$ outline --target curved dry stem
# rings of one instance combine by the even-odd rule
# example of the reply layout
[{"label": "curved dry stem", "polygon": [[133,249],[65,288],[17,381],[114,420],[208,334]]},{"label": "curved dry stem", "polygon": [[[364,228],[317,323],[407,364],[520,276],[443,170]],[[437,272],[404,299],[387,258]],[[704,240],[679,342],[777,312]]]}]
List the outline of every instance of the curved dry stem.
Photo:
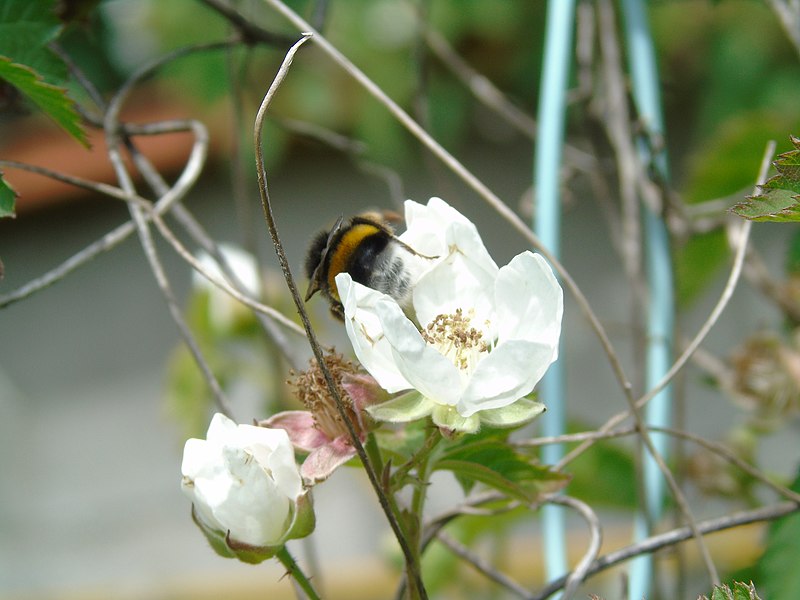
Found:
[{"label": "curved dry stem", "polygon": [[415,554],[410,547],[397,517],[394,513],[373,466],[344,407],[331,374],[325,362],[322,349],[317,340],[295,282],[279,237],[270,201],[262,149],[262,133],[263,121],[272,99],[280,86],[287,73],[296,52],[313,34],[303,33],[301,38],[288,51],[257,112],[254,128],[254,143],[256,158],[257,174],[264,215],[283,274],[304,326],[308,340],[331,395],[334,399],[337,410],[346,426],[350,440],[362,463],[378,498],[379,502],[404,554],[409,575],[414,584],[414,589],[419,598],[426,599],[427,595],[422,581],[418,562]]},{"label": "curved dry stem", "polygon": [[786,35],[794,47],[800,59],[800,5],[796,1],[790,6],[786,0],[765,0],[776,15]]},{"label": "curved dry stem", "polygon": [[605,431],[590,431],[559,435],[555,436],[544,436],[513,442],[514,445],[520,447],[535,447],[552,444],[559,444],[575,442],[596,441],[628,436],[637,432],[637,428],[632,426],[615,430]]},{"label": "curved dry stem", "polygon": [[559,261],[543,246],[538,238],[514,211],[495,194],[476,176],[447,151],[435,140],[377,85],[303,19],[279,0],[264,0],[301,31],[310,31],[317,46],[324,52],[380,103],[415,137],[422,143],[485,202],[492,208],[549,261],[561,278],[564,285],[573,295],[581,311],[587,319],[598,337],[615,375],[624,393],[632,398],[632,387],[626,376],[620,360],[604,328],[595,314],[588,301],[569,273]]},{"label": "curved dry stem", "polygon": [[[427,547],[433,539],[438,539],[454,552],[492,580],[524,599],[531,600],[548,597],[540,592],[535,593],[527,590],[514,580],[496,569],[470,551],[458,542],[442,532],[443,527],[456,518],[463,515],[478,513],[485,516],[500,514],[519,506],[518,502],[511,502],[501,508],[488,511],[475,508],[483,504],[507,499],[499,492],[486,492],[469,498],[460,505],[437,516],[426,524],[422,541],[423,548]],[[589,505],[572,497],[559,494],[548,494],[537,500],[530,508],[536,508],[546,503],[559,504],[573,509],[583,517],[590,529],[590,541],[586,552],[574,569],[564,577],[561,587],[565,587],[564,598],[569,600],[588,575],[591,567],[596,561],[602,544],[602,530],[599,519]]]},{"label": "curved dry stem", "polygon": [[[212,392],[216,404],[220,412],[233,419],[233,414],[223,389],[206,360],[191,330],[186,322],[159,257],[145,216],[146,212],[138,203],[131,201],[128,206],[133,222],[152,272],[166,302],[170,313]],[[123,161],[119,146],[121,139],[119,129],[118,115],[124,101],[136,83],[162,65],[192,51],[217,47],[219,43],[184,48],[160,58],[140,69],[125,81],[109,103],[103,121],[103,125],[106,137],[107,153],[124,193],[131,199],[137,196],[132,180]],[[204,127],[196,127],[196,137],[184,173],[191,164],[196,166],[195,170],[198,177],[207,156],[208,136]],[[166,210],[172,204],[164,202]],[[197,131],[202,131],[201,135],[197,136]]]},{"label": "curved dry stem", "polygon": [[[407,129],[516,229],[526,237],[554,267],[575,297],[581,309],[591,322],[611,363],[629,405],[629,412],[634,416],[642,441],[658,466],[687,522],[694,529],[694,519],[687,503],[677,483],[652,442],[634,400],[629,382],[614,349],[589,304],[567,271],[541,243],[515,213],[478,178],[440,145],[433,138],[378,86],[317,32],[313,32],[316,44],[352,76],[374,97]],[[265,0],[274,8],[302,31],[312,30],[310,25],[279,0]],[[718,577],[707,548],[700,534],[696,532],[696,539],[712,580],[716,582]]]},{"label": "curved dry stem", "polygon": [[[692,340],[662,379],[650,390],[635,402],[636,408],[641,408],[665,387],[685,365],[706,337],[729,303],[740,277],[748,243],[751,226],[751,222],[745,221],[742,226],[732,268],[725,286],[717,302],[708,317]],[[757,178],[759,182],[765,179],[774,150],[776,144],[772,141],[767,144]],[[592,445],[593,441],[587,441],[564,456],[554,468],[558,471],[576,458]],[[616,414],[606,421],[597,431],[602,432],[608,431],[630,416],[631,411],[627,410]]]},{"label": "curved dry stem", "polygon": [[454,538],[443,531],[439,530],[436,535],[436,539],[457,556],[466,562],[474,568],[480,573],[512,593],[524,599],[528,599],[530,596],[528,590],[512,578],[497,569],[487,561],[473,552]]},{"label": "curved dry stem", "polygon": [[[110,250],[129,237],[135,229],[133,221],[127,221],[84,248],[53,269],[21,286],[15,290],[0,297],[0,309],[26,298],[42,290],[59,281],[100,254]],[[184,122],[180,129],[175,121],[165,122],[164,131],[192,131],[195,137],[189,159],[175,184],[158,201],[153,208],[154,213],[162,214],[187,193],[199,176],[204,163],[208,142],[208,135],[204,126],[196,121]],[[79,187],[125,201],[149,202],[141,197],[129,195],[119,188],[101,183],[92,182],[44,168],[13,161],[3,161],[8,165],[40,174]],[[150,133],[154,133],[162,129],[158,123],[148,126],[138,126],[134,129]]]},{"label": "curved dry stem", "polygon": [[[167,190],[160,201],[153,205],[145,198],[129,195],[119,188],[106,184],[87,180],[64,174],[45,168],[15,161],[0,160],[0,165],[36,173],[89,191],[93,191],[126,202],[135,202],[144,208],[147,219],[152,219],[166,240],[172,244],[176,252],[211,283],[257,313],[278,322],[299,335],[305,335],[304,331],[296,324],[280,312],[245,295],[225,281],[216,278],[198,263],[196,259],[178,240],[160,216],[170,208],[174,209],[183,205],[171,206],[173,201],[184,194],[187,190],[177,193],[174,187]],[[127,221],[85,248],[57,267],[11,292],[0,297],[0,309],[25,298],[58,281],[99,254],[111,249],[123,241],[134,231],[135,227],[131,221]]]},{"label": "curved dry stem", "polygon": [[[586,578],[640,555],[654,552],[660,549],[678,544],[691,538],[694,534],[689,527],[685,526],[660,534],[652,536],[639,542],[602,556],[592,562],[586,573]],[[793,502],[785,502],[776,505],[740,512],[722,517],[702,521],[697,523],[697,528],[703,535],[729,529],[752,523],[773,520],[800,510],[800,505]],[[535,596],[535,600],[543,600],[564,588],[567,582],[568,576],[564,576],[550,583]]]},{"label": "curved dry stem", "polygon": [[[307,365],[308,355],[297,351],[297,344],[293,344],[278,325],[288,328],[289,332],[305,337],[305,332],[295,323],[278,311],[261,304],[246,289],[215,242],[191,213],[182,203],[178,202],[173,205],[171,213],[183,227],[190,237],[214,259],[227,283],[216,282],[206,270],[201,267],[196,259],[179,241],[158,214],[153,215],[153,220],[163,237],[171,244],[178,254],[198,272],[224,292],[254,310],[257,319],[268,336],[278,348],[294,369],[299,370]],[[125,143],[138,169],[158,197],[168,192],[169,186],[149,161],[136,147],[130,137],[125,137]],[[254,309],[255,306],[266,307],[267,311]]]},{"label": "curved dry stem", "polygon": [[559,504],[573,509],[583,517],[590,529],[590,541],[586,552],[578,564],[567,576],[562,597],[565,600],[570,600],[574,595],[578,587],[585,579],[592,564],[597,558],[602,542],[602,531],[598,517],[588,504],[574,498],[563,495],[550,495],[544,499],[544,503]]},{"label": "curved dry stem", "polygon": [[[433,53],[473,95],[477,99],[500,116],[508,123],[529,139],[535,139],[537,126],[534,118],[511,102],[506,95],[485,76],[476,70],[456,52],[441,33],[429,27],[425,27],[423,35],[427,45]],[[564,144],[565,161],[584,171],[589,171],[597,167],[597,161],[594,156],[569,144]]]},{"label": "curved dry stem", "polygon": [[792,501],[800,505],[800,494],[773,481],[757,468],[738,457],[728,448],[724,445],[681,430],[667,427],[656,427],[650,426],[650,431],[665,433],[674,437],[680,438],[694,443],[714,453],[735,466],[788,500]]}]

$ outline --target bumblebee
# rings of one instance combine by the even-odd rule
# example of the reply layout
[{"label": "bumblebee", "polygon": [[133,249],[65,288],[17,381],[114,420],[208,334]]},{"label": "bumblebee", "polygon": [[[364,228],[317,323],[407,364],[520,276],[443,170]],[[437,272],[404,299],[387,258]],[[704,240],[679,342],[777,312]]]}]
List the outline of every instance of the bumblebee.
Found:
[{"label": "bumblebee", "polygon": [[410,306],[412,286],[421,273],[425,262],[433,258],[420,254],[396,237],[390,221],[400,221],[400,217],[391,213],[366,212],[346,220],[341,216],[331,229],[319,232],[311,242],[305,263],[306,274],[309,279],[309,286],[305,298],[306,302],[319,291],[330,302],[332,314],[340,320],[344,320],[344,310],[334,279],[339,273],[346,272],[357,282],[391,296],[406,311]]}]

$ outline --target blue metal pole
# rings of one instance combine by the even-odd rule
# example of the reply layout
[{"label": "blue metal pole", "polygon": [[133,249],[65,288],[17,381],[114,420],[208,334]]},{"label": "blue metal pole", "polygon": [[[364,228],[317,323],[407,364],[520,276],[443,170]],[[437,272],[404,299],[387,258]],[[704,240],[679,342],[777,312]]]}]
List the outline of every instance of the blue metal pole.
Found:
[{"label": "blue metal pole", "polygon": [[[559,186],[566,111],[566,95],[570,70],[575,11],[575,0],[549,0],[547,11],[545,48],[538,113],[538,134],[536,140],[534,172],[536,208],[534,230],[543,243],[557,258],[560,254],[561,216]],[[542,510],[542,522],[545,566],[548,579],[553,579],[562,575],[568,570],[567,560],[565,515],[561,507],[547,504]],[[566,423],[563,359],[551,365],[540,386],[540,395],[549,408],[542,421],[542,432],[546,437],[565,433]],[[546,445],[542,452],[542,459],[547,464],[556,463],[563,455],[563,447],[559,445]]]},{"label": "blue metal pole", "polygon": [[[674,321],[674,303],[672,270],[668,234],[663,219],[645,207],[644,216],[644,227],[646,250],[646,267],[649,291],[646,388],[654,386],[668,370],[672,361],[672,340]],[[633,94],[639,117],[648,133],[663,138],[663,124],[656,58],[643,0],[622,0],[630,68],[633,85]],[[634,534],[637,540],[649,535],[648,523],[657,521],[663,514],[664,479],[652,457],[646,453],[643,457],[644,503],[636,517]],[[632,562],[629,595],[630,600],[640,600],[648,594],[653,577],[652,556],[645,555]],[[671,389],[667,387],[650,401],[646,409],[645,419],[648,424],[667,427],[671,420]],[[642,143],[639,150],[645,163],[652,162],[660,177],[666,180],[668,176],[667,156],[663,150],[652,156],[650,144]],[[662,434],[651,434],[656,451],[664,455],[668,452],[668,438]]]}]

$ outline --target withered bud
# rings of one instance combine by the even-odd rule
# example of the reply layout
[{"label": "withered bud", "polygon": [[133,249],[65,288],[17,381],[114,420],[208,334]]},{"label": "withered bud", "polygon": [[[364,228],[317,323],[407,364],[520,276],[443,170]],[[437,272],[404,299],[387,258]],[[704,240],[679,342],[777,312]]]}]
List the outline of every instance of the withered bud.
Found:
[{"label": "withered bud", "polygon": [[[364,410],[367,406],[386,399],[386,393],[370,375],[362,373],[354,363],[344,358],[341,354],[331,352],[324,355],[324,362],[332,377],[338,395],[345,413],[360,437],[369,429],[371,421]],[[322,370],[316,360],[312,359],[307,370],[294,374],[288,383],[296,396],[313,415],[316,427],[331,439],[348,433],[335,399],[330,390]]]}]

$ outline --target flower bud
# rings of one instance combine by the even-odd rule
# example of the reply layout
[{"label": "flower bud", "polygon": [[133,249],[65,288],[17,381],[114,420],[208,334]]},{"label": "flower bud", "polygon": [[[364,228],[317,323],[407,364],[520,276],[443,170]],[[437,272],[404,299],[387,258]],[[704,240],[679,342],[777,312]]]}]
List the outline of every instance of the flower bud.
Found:
[{"label": "flower bud", "polygon": [[182,489],[192,499],[194,519],[218,554],[252,563],[260,562],[271,557],[289,540],[309,535],[314,527],[314,515],[310,497],[303,487],[291,444],[285,431],[247,425],[238,425],[220,413],[213,417],[205,439],[188,439],[185,445],[182,466]]}]

